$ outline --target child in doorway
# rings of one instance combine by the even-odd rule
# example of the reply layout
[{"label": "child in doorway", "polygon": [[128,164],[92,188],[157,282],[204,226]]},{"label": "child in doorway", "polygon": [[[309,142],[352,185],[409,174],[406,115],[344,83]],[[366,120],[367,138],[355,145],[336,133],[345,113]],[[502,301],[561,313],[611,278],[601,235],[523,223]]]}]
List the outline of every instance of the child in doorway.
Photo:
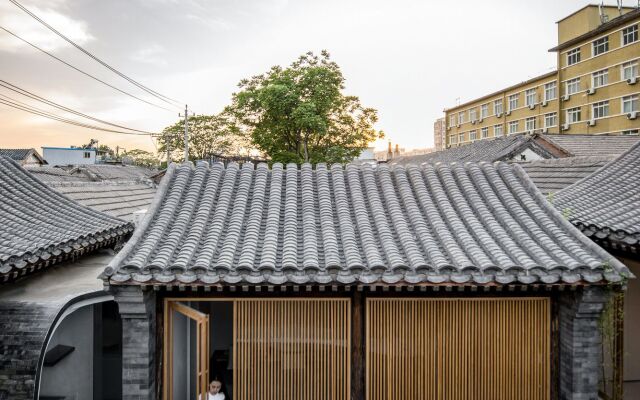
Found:
[{"label": "child in doorway", "polygon": [[215,379],[210,382],[209,386],[205,400],[223,400],[225,399],[225,395],[220,391],[221,389],[221,381]]}]

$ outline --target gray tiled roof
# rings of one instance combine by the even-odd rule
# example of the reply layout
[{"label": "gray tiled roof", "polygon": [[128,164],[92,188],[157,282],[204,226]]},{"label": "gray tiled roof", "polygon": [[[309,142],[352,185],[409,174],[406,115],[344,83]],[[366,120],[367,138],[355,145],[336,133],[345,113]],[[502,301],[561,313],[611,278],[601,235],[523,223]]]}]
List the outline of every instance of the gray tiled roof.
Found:
[{"label": "gray tiled roof", "polygon": [[30,148],[26,148],[28,149],[0,149],[0,156],[9,158],[16,161],[20,161],[25,159],[28,156],[32,149]]},{"label": "gray tiled roof", "polygon": [[228,166],[201,164],[196,167],[189,163],[170,166],[147,215],[128,243],[109,265],[103,277],[114,283],[190,284],[194,285],[227,284],[438,284],[535,283],[616,281],[629,272],[627,268],[585,237],[548,203],[519,166],[505,163],[425,164],[421,166],[355,165],[327,167],[321,163],[314,169],[307,163],[300,168],[275,164],[272,170],[262,163],[255,169],[249,162],[240,169],[235,163]]},{"label": "gray tiled roof", "polygon": [[567,214],[570,221],[596,242],[625,251],[640,252],[640,143],[638,143],[623,154],[591,175],[560,191],[554,197],[554,205],[560,210]]},{"label": "gray tiled roof", "polygon": [[390,163],[400,165],[443,162],[454,162],[471,161],[475,162],[484,161],[507,161],[527,149],[531,150],[544,158],[549,158],[554,157],[546,149],[538,144],[536,140],[537,135],[519,134],[495,138],[479,140],[472,143],[422,155],[412,156],[403,156],[391,160]]},{"label": "gray tiled roof", "polygon": [[564,188],[589,175],[610,161],[615,157],[603,156],[581,156],[579,157],[572,157],[553,159],[536,160],[519,163],[527,173],[534,183],[540,190],[544,194],[554,193]]},{"label": "gray tiled roof", "polygon": [[152,185],[142,183],[92,182],[75,182],[71,183],[62,183],[50,184],[55,190],[61,193],[83,205],[121,219],[128,221],[132,221],[134,212],[148,208],[152,201],[156,190]]},{"label": "gray tiled roof", "polygon": [[611,156],[615,157],[623,153],[640,141],[640,136],[622,135],[598,135],[576,134],[548,134],[544,136],[552,142],[566,150],[574,156]]},{"label": "gray tiled roof", "polygon": [[65,197],[43,184],[12,160],[0,156],[0,280],[5,281],[73,256],[111,244],[126,237],[133,229],[132,225],[124,221],[85,207]]}]

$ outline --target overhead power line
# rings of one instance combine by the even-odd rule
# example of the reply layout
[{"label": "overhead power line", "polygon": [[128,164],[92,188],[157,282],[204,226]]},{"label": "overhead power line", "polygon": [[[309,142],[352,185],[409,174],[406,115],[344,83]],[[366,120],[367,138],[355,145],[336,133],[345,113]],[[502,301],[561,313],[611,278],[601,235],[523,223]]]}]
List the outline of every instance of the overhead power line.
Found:
[{"label": "overhead power line", "polygon": [[100,64],[137,87],[164,102],[173,106],[177,104],[183,104],[180,102],[167,96],[161,94],[151,89],[137,81],[131,78],[105,62],[73,41],[40,18],[17,1],[15,0],[8,0],[12,3],[33,18],[70,44]]},{"label": "overhead power line", "polygon": [[34,44],[19,36],[11,31],[7,29],[0,25],[0,29],[1,29],[18,39],[32,47],[49,56],[80,73],[109,87],[121,93],[150,105],[167,111],[174,112],[173,110],[167,108],[150,102],[125,91],[114,86],[76,67],[41,48]]},{"label": "overhead power line", "polygon": [[56,115],[44,110],[34,107],[5,95],[0,94],[0,103],[16,109],[64,123],[90,129],[113,133],[122,134],[144,136],[149,136],[149,134],[132,132],[121,131],[109,129],[72,120]]},{"label": "overhead power line", "polygon": [[136,132],[147,134],[155,134],[152,132],[130,128],[103,120],[83,113],[59,104],[28,91],[6,81],[0,79],[0,87],[3,87],[21,95],[35,100],[69,113],[107,125]]}]

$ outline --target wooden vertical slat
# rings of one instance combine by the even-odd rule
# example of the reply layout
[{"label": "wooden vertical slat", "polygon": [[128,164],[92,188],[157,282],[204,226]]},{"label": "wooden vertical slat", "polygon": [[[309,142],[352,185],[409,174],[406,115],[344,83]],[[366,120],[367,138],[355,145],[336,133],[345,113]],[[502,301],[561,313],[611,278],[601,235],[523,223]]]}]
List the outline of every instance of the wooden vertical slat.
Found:
[{"label": "wooden vertical slat", "polygon": [[370,400],[397,399],[516,399],[545,400],[550,398],[550,300],[545,298],[435,299],[403,299],[376,298],[366,300],[366,398]]},{"label": "wooden vertical slat", "polygon": [[240,299],[235,301],[236,312],[235,325],[238,333],[235,337],[235,369],[239,372],[234,391],[235,398],[243,400],[254,399],[292,400],[297,399],[350,399],[350,363],[350,299]]}]

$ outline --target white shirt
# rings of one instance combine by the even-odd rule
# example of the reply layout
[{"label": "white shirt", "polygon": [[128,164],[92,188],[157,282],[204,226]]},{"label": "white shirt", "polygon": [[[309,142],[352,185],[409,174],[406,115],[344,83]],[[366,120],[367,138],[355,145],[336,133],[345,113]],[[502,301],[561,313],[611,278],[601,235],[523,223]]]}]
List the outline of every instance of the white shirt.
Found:
[{"label": "white shirt", "polygon": [[207,393],[207,400],[223,400],[225,399],[225,395],[222,393],[212,394],[208,392]]}]

